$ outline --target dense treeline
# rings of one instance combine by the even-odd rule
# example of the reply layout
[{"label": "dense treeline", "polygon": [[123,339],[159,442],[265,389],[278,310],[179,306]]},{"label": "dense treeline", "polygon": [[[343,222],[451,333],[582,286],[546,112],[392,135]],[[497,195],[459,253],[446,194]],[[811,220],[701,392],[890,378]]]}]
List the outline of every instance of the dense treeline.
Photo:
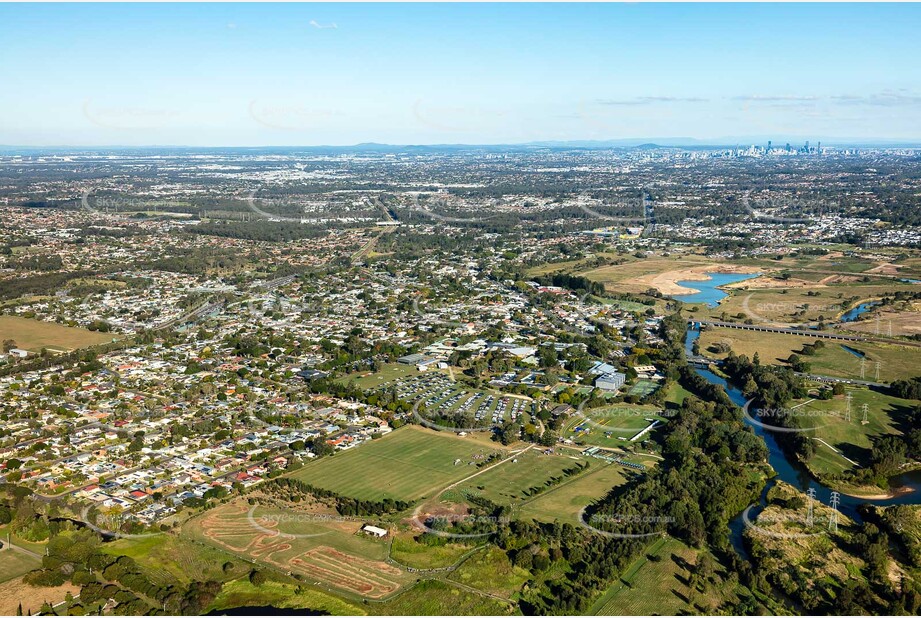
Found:
[{"label": "dense treeline", "polygon": [[13,279],[5,279],[0,287],[0,300],[12,299],[25,295],[51,295],[64,287],[67,282],[76,279],[95,276],[97,272],[86,270],[66,272],[54,272]]},{"label": "dense treeline", "polygon": [[75,615],[84,613],[97,614],[103,605],[113,600],[116,604],[111,612],[118,615],[148,615],[158,613],[195,615],[201,613],[214,600],[221,588],[221,583],[213,581],[191,581],[188,585],[174,584],[163,585],[152,580],[131,557],[112,555],[101,550],[102,540],[96,532],[68,520],[51,520],[51,533],[40,568],[27,573],[23,578],[26,583],[42,587],[59,586],[68,582],[80,587],[79,602],[71,601],[68,613]]},{"label": "dense treeline", "polygon": [[307,497],[312,497],[332,505],[340,515],[349,516],[378,516],[402,511],[411,507],[413,503],[386,498],[380,501],[361,500],[343,495],[333,491],[316,487],[294,478],[280,477],[272,480],[263,485],[262,489],[288,501],[298,502]]},{"label": "dense treeline", "polygon": [[890,388],[894,396],[904,399],[916,400],[921,399],[921,376],[911,378],[893,381]]},{"label": "dense treeline", "polygon": [[733,382],[741,386],[743,394],[750,402],[750,414],[770,415],[768,423],[801,431],[779,433],[775,436],[780,446],[805,462],[815,454],[816,443],[812,438],[815,434],[802,424],[809,420],[795,414],[788,407],[790,400],[804,398],[808,394],[804,383],[794,372],[798,362],[791,362],[792,367],[780,367],[760,364],[757,353],[752,361],[747,356],[730,353],[720,368],[728,374]]},{"label": "dense treeline", "polygon": [[190,233],[257,241],[274,242],[284,242],[312,238],[319,238],[328,234],[329,225],[310,225],[297,222],[276,222],[260,219],[253,221],[237,221],[203,222],[187,228]]},{"label": "dense treeline", "polygon": [[606,291],[603,283],[592,281],[586,277],[562,273],[557,273],[552,275],[537,278],[536,281],[542,285],[546,285],[560,287],[579,292],[585,292],[597,295],[603,295]]}]

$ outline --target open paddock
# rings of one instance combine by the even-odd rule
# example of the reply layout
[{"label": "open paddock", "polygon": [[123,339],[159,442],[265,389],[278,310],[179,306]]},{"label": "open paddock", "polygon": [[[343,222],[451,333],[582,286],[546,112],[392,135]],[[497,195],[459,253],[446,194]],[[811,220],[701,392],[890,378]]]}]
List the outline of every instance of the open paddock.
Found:
[{"label": "open paddock", "polygon": [[101,333],[79,328],[70,327],[55,323],[8,315],[0,315],[0,341],[12,340],[16,343],[16,347],[37,353],[44,347],[52,351],[66,351],[109,342],[116,336],[111,333]]},{"label": "open paddock", "polygon": [[578,521],[578,515],[582,508],[603,497],[614,488],[625,483],[624,468],[616,464],[604,462],[600,460],[592,460],[591,468],[556,487],[551,488],[522,505],[518,513],[522,517],[547,522],[569,523],[575,525]]},{"label": "open paddock", "polygon": [[[580,457],[573,459],[564,455],[548,455],[532,449],[461,484],[454,490],[460,494],[470,493],[484,497],[497,504],[511,506],[521,504],[530,497],[524,492],[534,487],[545,487],[550,478],[562,476],[564,469],[573,468],[580,464],[589,463],[588,458]],[[579,474],[587,474],[586,470]]]},{"label": "open paddock", "polygon": [[[805,336],[722,328],[708,328],[701,333],[699,341],[701,354],[716,358],[724,358],[728,353],[709,350],[713,344],[725,343],[738,355],[745,355],[752,359],[757,351],[762,362],[768,364],[782,364],[792,354],[798,354],[810,367],[810,373],[833,377],[861,380],[860,358],[845,348],[840,341],[822,340],[825,345],[813,357],[801,354],[804,345],[814,343],[821,339]],[[916,376],[921,365],[921,348],[891,344],[863,342],[844,342],[847,347],[863,354],[866,358],[864,380],[876,381],[875,362],[880,361],[879,381],[887,382]]]},{"label": "open paddock", "polygon": [[266,507],[251,508],[244,502],[239,501],[214,509],[188,522],[183,529],[184,534],[250,561],[261,562],[281,572],[301,574],[307,582],[315,582],[365,598],[379,599],[394,593],[412,578],[404,571],[386,562],[387,550],[386,541],[372,539],[360,532],[362,521],[320,517],[291,510]]},{"label": "open paddock", "polygon": [[[870,466],[870,450],[873,438],[888,434],[900,434],[909,430],[908,420],[911,409],[920,402],[903,400],[863,387],[847,387],[847,393],[851,394],[851,421],[846,420],[845,412],[847,404],[844,395],[830,400],[817,400],[792,403],[800,406],[795,409],[809,425],[815,427],[815,437],[825,442],[816,445],[816,455],[806,464],[817,474],[839,474],[854,467],[848,460],[856,461],[859,466]],[[863,424],[862,405],[867,405],[867,423]]]},{"label": "open paddock", "polygon": [[347,451],[309,463],[291,475],[296,479],[352,497],[368,500],[380,500],[386,498],[410,501],[433,495],[440,489],[477,471],[474,463],[481,461],[491,454],[505,452],[502,448],[448,432],[438,432],[417,426],[406,426],[381,438]]},{"label": "open paddock", "polygon": [[5,547],[0,552],[0,582],[5,582],[17,578],[41,566],[41,560],[31,554],[13,548]]}]

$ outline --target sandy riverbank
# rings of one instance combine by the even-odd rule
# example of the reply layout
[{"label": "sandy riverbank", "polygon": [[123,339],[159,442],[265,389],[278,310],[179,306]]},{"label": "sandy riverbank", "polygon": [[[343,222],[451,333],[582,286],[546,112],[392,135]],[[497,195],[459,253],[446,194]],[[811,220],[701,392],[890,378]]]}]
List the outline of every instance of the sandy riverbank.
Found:
[{"label": "sandy riverbank", "polygon": [[840,493],[857,499],[876,500],[887,500],[901,496],[915,491],[909,487],[901,487],[896,490],[885,493],[860,493],[858,488],[839,489]]},{"label": "sandy riverbank", "polygon": [[[697,293],[701,290],[679,285],[677,281],[706,281],[711,279],[710,273],[741,274],[751,274],[758,273],[763,271],[757,267],[728,264],[711,264],[661,273],[645,275],[628,280],[627,282],[644,285],[655,288],[665,295],[684,295]],[[745,282],[750,283],[751,280]]]}]

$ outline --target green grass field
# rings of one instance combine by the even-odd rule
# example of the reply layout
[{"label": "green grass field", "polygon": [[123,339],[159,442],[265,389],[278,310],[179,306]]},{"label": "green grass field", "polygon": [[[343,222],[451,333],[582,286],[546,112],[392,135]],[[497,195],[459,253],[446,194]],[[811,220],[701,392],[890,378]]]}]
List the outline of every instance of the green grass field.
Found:
[{"label": "green grass field", "polygon": [[[153,582],[163,586],[180,583],[186,584],[193,580],[208,579],[218,581],[226,581],[249,572],[250,566],[239,560],[233,560],[226,554],[212,547],[189,542],[172,534],[162,534],[148,537],[121,539],[102,545],[101,550],[113,556],[126,555],[137,561]],[[223,564],[229,561],[234,565],[226,572],[222,569]]]},{"label": "green grass field", "polygon": [[530,576],[529,572],[512,564],[505,552],[493,545],[473,555],[448,577],[450,579],[490,594],[513,599]]},{"label": "green grass field", "polygon": [[[653,406],[620,403],[597,408],[583,410],[584,419],[574,415],[562,435],[573,440],[579,444],[592,445],[610,448],[622,448],[630,445],[629,439],[650,424],[645,418],[667,420],[656,413],[661,410]],[[581,427],[581,431],[575,430]]]},{"label": "green grass field", "polygon": [[677,382],[671,382],[665,395],[665,402],[674,406],[680,406],[686,397],[691,394],[690,392],[685,389]]},{"label": "green grass field", "polygon": [[292,476],[307,483],[361,499],[377,499],[389,498],[410,501],[433,495],[441,488],[476,472],[473,456],[487,456],[502,449],[491,447],[468,437],[457,437],[454,433],[437,432],[417,426],[406,426],[368,444],[312,462],[295,472]]},{"label": "green grass field", "polygon": [[19,348],[38,353],[43,347],[53,351],[67,351],[92,345],[109,342],[116,336],[110,333],[99,333],[80,328],[74,328],[51,322],[47,322],[25,318],[17,316],[0,315],[0,341],[13,340]]},{"label": "green grass field", "polygon": [[650,380],[638,380],[635,384],[628,389],[627,394],[640,397],[648,396],[658,390],[660,386],[657,382]]},{"label": "green grass field", "polygon": [[447,582],[438,580],[428,580],[420,582],[391,600],[383,603],[376,603],[365,606],[368,612],[377,615],[406,616],[440,616],[455,615],[459,616],[472,615],[509,615],[513,613],[513,605],[453,585]]},{"label": "green grass field", "polygon": [[419,373],[415,366],[396,363],[384,365],[378,372],[359,372],[346,375],[339,379],[338,381],[343,383],[354,382],[356,386],[365,390],[377,388],[386,384],[404,377],[416,375]]},{"label": "green grass field", "polygon": [[463,556],[471,550],[472,546],[454,543],[436,546],[430,546],[415,541],[416,535],[406,532],[396,534],[392,540],[390,553],[391,557],[402,565],[418,569],[431,569],[448,567],[454,564]]},{"label": "green grass field", "polygon": [[6,548],[0,551],[0,583],[8,581],[19,577],[41,566],[41,560],[27,553],[14,549]]},{"label": "green grass field", "polygon": [[209,612],[217,612],[234,608],[249,607],[262,607],[269,606],[281,609],[308,609],[332,615],[367,615],[362,607],[316,589],[275,581],[269,581],[259,586],[252,585],[246,577],[225,584],[217,597],[208,609]]},{"label": "green grass field", "polygon": [[35,554],[42,555],[45,553],[47,545],[47,541],[41,542],[35,542],[26,540],[14,533],[10,534],[10,525],[0,525],[0,539],[5,543],[9,534],[13,545],[29,550]]},{"label": "green grass field", "polygon": [[687,601],[688,589],[684,582],[690,573],[681,564],[696,562],[696,552],[676,539],[662,539],[654,543],[647,553],[655,556],[657,560],[651,561],[645,556],[638,559],[626,570],[621,579],[597,601],[590,612],[595,615],[680,615],[693,610]]},{"label": "green grass field", "polygon": [[542,486],[552,477],[561,475],[564,469],[575,467],[579,463],[587,463],[587,459],[583,457],[572,459],[568,456],[546,455],[532,449],[518,456],[516,461],[508,461],[458,486],[454,491],[459,494],[469,493],[482,496],[497,504],[515,506],[527,500],[528,496],[523,493],[527,489],[538,486]]},{"label": "green grass field", "polygon": [[582,508],[605,495],[613,488],[626,482],[622,467],[598,460],[592,460],[591,467],[571,480],[552,488],[521,506],[518,512],[519,517],[549,522],[556,521],[573,524],[577,523],[579,513]]},{"label": "green grass field", "polygon": [[[816,427],[815,437],[823,440],[839,450],[841,455],[822,444],[817,445],[816,455],[808,464],[813,471],[820,474],[838,474],[853,467],[844,457],[854,460],[863,467],[870,464],[871,438],[886,434],[897,434],[907,429],[906,420],[911,408],[920,402],[902,400],[867,388],[849,387],[846,391],[852,395],[851,421],[846,421],[844,415],[846,404],[844,396],[829,400],[817,400],[806,403],[796,409],[810,425]],[[868,407],[867,424],[862,423],[862,407],[865,403]]]}]

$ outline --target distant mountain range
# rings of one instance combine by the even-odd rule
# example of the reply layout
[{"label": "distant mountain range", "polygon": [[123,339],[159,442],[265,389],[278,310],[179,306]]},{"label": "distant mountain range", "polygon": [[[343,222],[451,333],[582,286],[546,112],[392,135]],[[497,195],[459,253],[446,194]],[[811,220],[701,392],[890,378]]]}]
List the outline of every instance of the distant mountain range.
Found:
[{"label": "distant mountain range", "polygon": [[440,152],[456,150],[472,150],[517,151],[548,148],[559,149],[648,149],[675,148],[707,150],[717,148],[747,147],[751,145],[766,146],[770,139],[776,147],[789,143],[795,147],[801,146],[808,140],[811,145],[822,144],[826,146],[845,147],[856,147],[921,148],[921,140],[901,140],[891,139],[799,137],[730,137],[710,139],[701,139],[686,137],[635,138],[600,140],[537,141],[513,144],[385,144],[372,142],[341,146],[324,145],[312,146],[207,147],[196,147],[177,145],[149,146],[51,146],[45,147],[6,145],[0,145],[0,154],[20,154],[133,153],[137,154],[153,152],[179,154],[192,152],[203,153],[273,153],[304,152],[331,153],[368,152]]}]

